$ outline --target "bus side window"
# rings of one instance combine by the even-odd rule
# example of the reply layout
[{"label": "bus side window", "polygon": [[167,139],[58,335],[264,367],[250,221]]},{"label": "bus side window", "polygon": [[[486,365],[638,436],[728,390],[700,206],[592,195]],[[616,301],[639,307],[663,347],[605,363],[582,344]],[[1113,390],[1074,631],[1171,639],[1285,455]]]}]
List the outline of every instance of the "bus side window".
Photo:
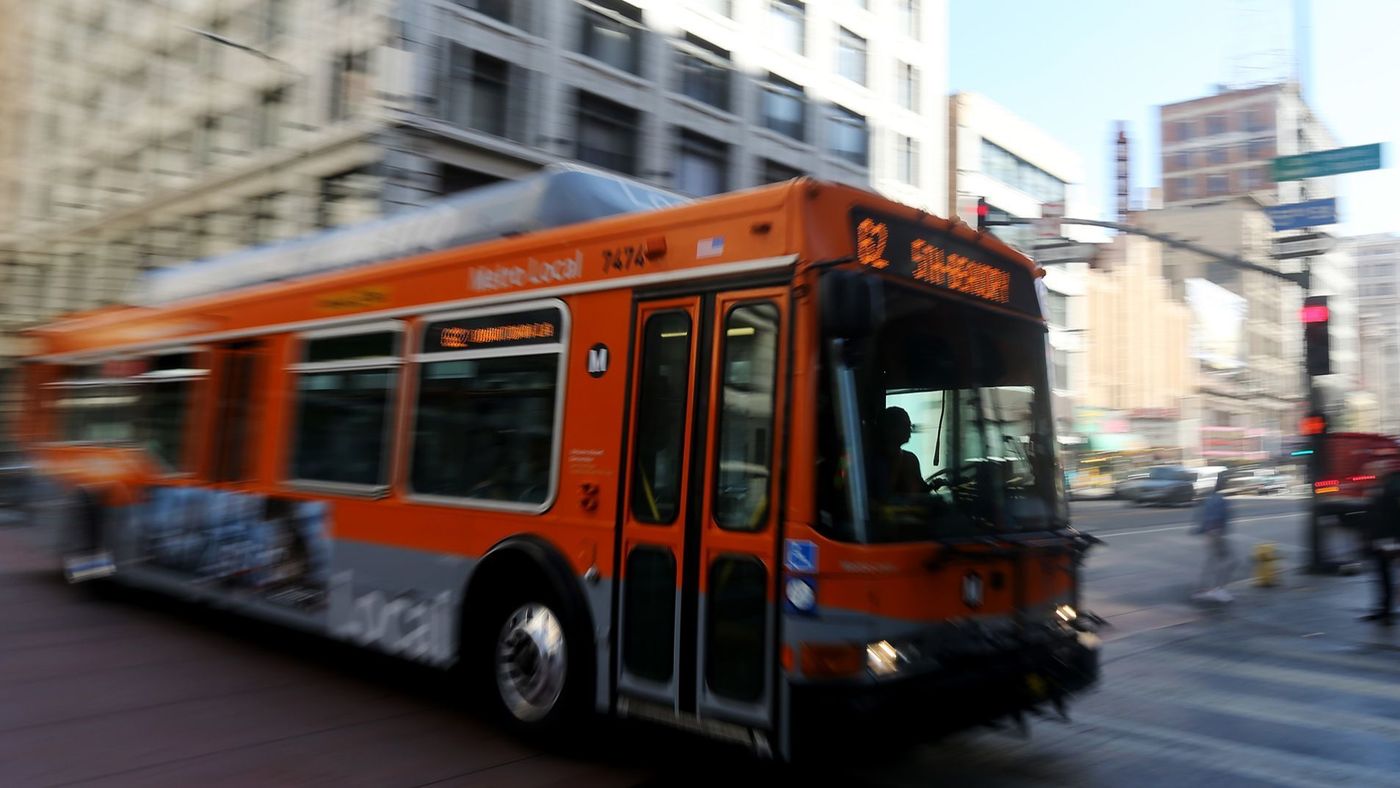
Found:
[{"label": "bus side window", "polygon": [[417,356],[418,382],[409,488],[416,494],[484,502],[502,508],[542,511],[552,499],[557,471],[554,460],[560,410],[559,393],[562,371],[562,333],[565,320],[561,308],[551,307],[511,313],[468,313],[456,318],[437,319],[425,326],[421,351]]},{"label": "bus side window", "polygon": [[137,441],[168,471],[177,472],[187,470],[186,437],[190,431],[187,421],[194,395],[195,383],[207,376],[207,370],[200,367],[196,352],[173,352],[151,357],[143,364],[145,371],[133,377],[137,385]]},{"label": "bus side window", "polygon": [[98,364],[65,367],[62,378],[48,385],[49,395],[58,419],[58,440],[65,442],[104,444],[126,443],[132,439],[132,408],[136,400],[128,378],[109,376]]},{"label": "bus side window", "polygon": [[779,311],[772,303],[744,303],[730,310],[725,321],[721,391],[717,410],[718,466],[714,496],[714,517],[719,526],[728,530],[753,531],[761,527],[769,509],[778,347]]},{"label": "bus side window", "polygon": [[322,482],[378,488],[388,487],[389,479],[391,434],[394,397],[399,382],[401,326],[378,324],[374,328],[358,327],[352,334],[342,329],[306,338],[302,361],[292,367],[295,377],[295,404],[290,479],[299,482]]}]

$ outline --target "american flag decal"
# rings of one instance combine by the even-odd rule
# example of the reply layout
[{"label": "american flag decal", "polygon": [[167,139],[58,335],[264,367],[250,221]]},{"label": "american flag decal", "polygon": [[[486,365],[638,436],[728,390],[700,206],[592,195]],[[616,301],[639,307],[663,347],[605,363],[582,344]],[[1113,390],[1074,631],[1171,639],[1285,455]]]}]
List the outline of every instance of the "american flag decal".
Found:
[{"label": "american flag decal", "polygon": [[720,236],[701,239],[697,244],[696,253],[696,259],[701,259],[718,256],[722,254],[724,250],[724,238]]}]

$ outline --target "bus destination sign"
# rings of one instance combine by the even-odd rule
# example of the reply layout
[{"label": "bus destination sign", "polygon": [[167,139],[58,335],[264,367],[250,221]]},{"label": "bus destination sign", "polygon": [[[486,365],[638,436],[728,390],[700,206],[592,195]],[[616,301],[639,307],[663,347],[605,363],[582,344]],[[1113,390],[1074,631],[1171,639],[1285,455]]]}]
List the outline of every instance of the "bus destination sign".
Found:
[{"label": "bus destination sign", "polygon": [[916,223],[855,208],[851,215],[855,234],[857,259],[862,265],[915,279],[930,285],[962,293],[982,300],[1038,315],[1039,308],[1030,271],[1016,263]]},{"label": "bus destination sign", "polygon": [[550,344],[560,341],[561,316],[558,309],[546,308],[515,313],[461,318],[430,323],[423,334],[423,352],[427,353],[537,344]]}]

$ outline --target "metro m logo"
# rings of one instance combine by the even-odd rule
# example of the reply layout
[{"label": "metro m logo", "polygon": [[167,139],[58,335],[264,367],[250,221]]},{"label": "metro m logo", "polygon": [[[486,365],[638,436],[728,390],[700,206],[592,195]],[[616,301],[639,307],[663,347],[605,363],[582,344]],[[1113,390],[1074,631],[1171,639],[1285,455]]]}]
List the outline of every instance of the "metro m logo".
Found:
[{"label": "metro m logo", "polygon": [[587,373],[594,378],[599,378],[607,371],[610,361],[610,351],[605,344],[599,343],[594,345],[588,350],[587,359]]}]

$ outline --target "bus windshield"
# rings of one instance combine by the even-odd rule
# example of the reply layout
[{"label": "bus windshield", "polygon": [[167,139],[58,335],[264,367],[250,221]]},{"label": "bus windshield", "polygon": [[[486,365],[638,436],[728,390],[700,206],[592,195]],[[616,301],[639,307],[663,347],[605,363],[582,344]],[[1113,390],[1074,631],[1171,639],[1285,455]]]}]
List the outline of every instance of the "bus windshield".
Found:
[{"label": "bus windshield", "polygon": [[[1035,323],[889,282],[884,285],[880,323],[858,340],[828,339],[827,387],[822,398],[822,525],[833,537],[872,542],[897,542],[985,536],[1003,532],[1045,530],[1068,525],[1062,476],[1056,455],[1046,371],[1045,328]],[[858,440],[846,434],[858,430]]]}]

